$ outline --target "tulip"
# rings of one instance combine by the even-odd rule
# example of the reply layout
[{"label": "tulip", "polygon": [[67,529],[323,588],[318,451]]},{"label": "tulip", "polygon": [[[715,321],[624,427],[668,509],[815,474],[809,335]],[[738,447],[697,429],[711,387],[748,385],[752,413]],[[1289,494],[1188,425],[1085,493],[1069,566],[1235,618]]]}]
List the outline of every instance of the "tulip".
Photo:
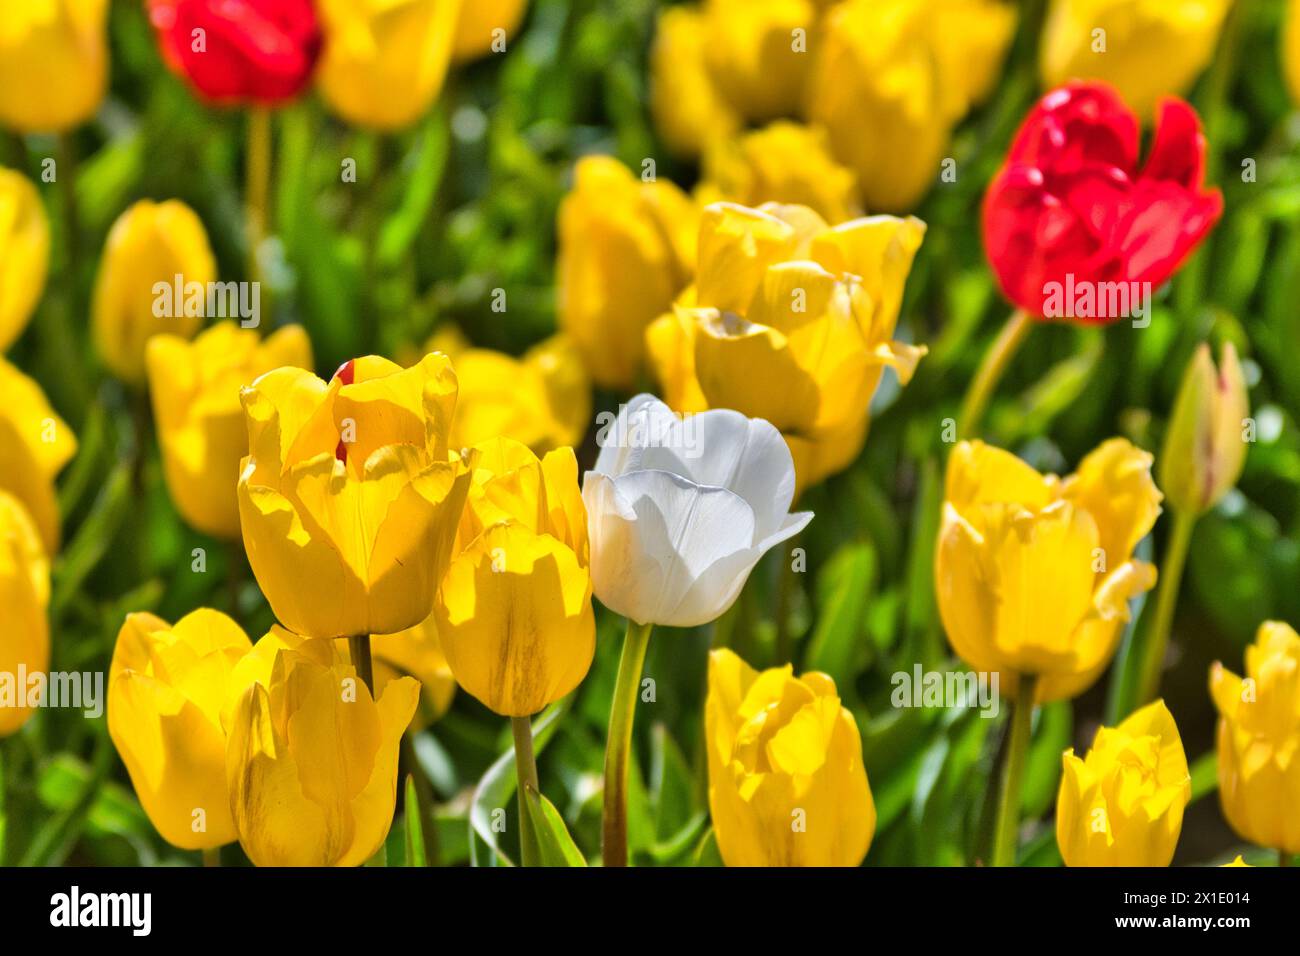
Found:
[{"label": "tulip", "polygon": [[722,97],[709,74],[705,60],[705,51],[710,38],[701,9],[689,6],[673,6],[662,9],[658,15],[655,38],[650,57],[650,96],[652,113],[657,130],[671,152],[687,158],[698,157],[710,142],[732,136],[740,126],[740,119]]},{"label": "tulip", "polygon": [[1249,412],[1247,389],[1234,347],[1229,343],[1223,347],[1220,369],[1216,371],[1208,345],[1200,345],[1185,373],[1167,432],[1161,459],[1160,485],[1169,501],[1177,508],[1196,514],[1202,513],[1217,503],[1236,482],[1243,468],[1247,447],[1243,432]]},{"label": "tulip", "polygon": [[179,302],[172,292],[178,282],[182,291],[201,286],[205,291],[216,278],[216,264],[201,220],[188,206],[176,199],[158,203],[143,199],[124,211],[110,230],[96,280],[92,310],[92,333],[103,361],[116,376],[133,385],[143,384],[145,377],[145,350],[149,338],[166,332],[189,340],[201,327],[203,309],[187,295]]},{"label": "tulip", "polygon": [[1240,867],[1250,868],[1252,865],[1245,862],[1242,855],[1238,854],[1232,861],[1221,865],[1222,868],[1242,868]]},{"label": "tulip", "polygon": [[1260,626],[1254,643],[1245,652],[1245,680],[1215,662],[1210,673],[1210,692],[1219,714],[1217,731],[1218,783],[1224,817],[1239,836],[1261,846],[1277,849],[1282,862],[1300,852],[1300,818],[1295,811],[1300,804],[1300,727],[1300,636],[1287,624],[1271,620]]},{"label": "tulip", "polygon": [[[1046,95],[1030,113],[1014,139],[1005,163],[988,188],[982,212],[985,249],[1004,295],[1032,317],[1067,316],[1086,323],[1109,323],[1126,315],[1123,303],[1168,280],[1216,223],[1223,209],[1220,192],[1203,190],[1206,145],[1196,113],[1185,101],[1164,99],[1145,166],[1138,168],[1138,120],[1113,90],[1099,83],[1071,83]],[[1091,290],[1096,302],[1079,310],[1071,301],[1055,302],[1068,289]],[[1102,294],[1122,283],[1129,296]]]},{"label": "tulip", "polygon": [[1041,36],[1040,67],[1044,85],[1050,88],[1072,79],[1097,79],[1113,85],[1139,117],[1148,117],[1162,94],[1184,94],[1212,58],[1225,16],[1233,0],[1053,0]]},{"label": "tulip", "polygon": [[20,675],[44,674],[49,668],[50,644],[47,610],[50,596],[50,565],[35,523],[19,499],[0,488],[0,738],[18,731],[31,715],[31,684]]},{"label": "tulip", "polygon": [[693,204],[671,181],[641,181],[613,158],[594,156],[578,161],[573,190],[561,201],[558,217],[557,291],[559,323],[578,348],[593,380],[604,389],[630,390],[637,383],[644,358],[643,333],[649,322],[669,308],[674,298],[690,281],[698,219]]},{"label": "tulip", "polygon": [[433,353],[409,370],[374,355],[346,362],[328,384],[305,370],[284,367],[265,374],[240,392],[248,427],[249,455],[242,464],[237,489],[243,539],[253,573],[278,620],[295,633],[316,637],[357,637],[398,632],[423,622],[432,608],[435,588],[445,571],[468,489],[472,462],[447,449],[447,435],[456,399],[456,378],[447,357]]},{"label": "tulip", "polygon": [[30,516],[47,555],[57,554],[60,538],[60,513],[54,483],[58,473],[76,453],[77,441],[71,429],[53,410],[39,385],[0,356],[0,394],[5,398],[0,404],[0,490],[16,498]]},{"label": "tulip", "polygon": [[710,810],[719,851],[727,866],[858,866],[866,855],[876,827],[876,812],[863,762],[860,736],[852,713],[842,705],[831,677],[813,671],[795,679],[791,665],[758,672],[730,650],[722,649],[710,653],[705,711]]},{"label": "tulip", "polygon": [[1290,0],[1286,13],[1282,39],[1282,58],[1286,78],[1292,99],[1296,104],[1300,104],[1300,0]]},{"label": "tulip", "polygon": [[35,187],[20,173],[0,167],[0,354],[21,335],[40,299],[47,275],[50,246],[50,231],[43,204]]},{"label": "tulip", "polygon": [[266,106],[278,105],[297,96],[309,83],[321,46],[321,34],[312,0],[148,0],[150,18],[167,64],[204,100],[223,105],[239,103]]},{"label": "tulip", "polygon": [[862,449],[869,423],[869,404],[887,366],[906,384],[926,349],[892,340],[908,270],[926,229],[921,221],[883,216],[858,219],[830,229],[810,208],[770,204],[752,209],[721,203],[706,207],[701,224],[697,281],[647,331],[647,348],[669,405],[682,412],[727,407],[770,422],[782,431],[793,457],[801,490],[848,466]]},{"label": "tulip", "polygon": [[108,76],[107,0],[23,0],[3,4],[3,26],[0,30],[0,124],[21,133],[44,132],[62,133],[84,122],[95,113],[104,97]]},{"label": "tulip", "polygon": [[427,112],[441,90],[450,60],[456,23],[463,4],[458,0],[328,0],[319,6],[324,42],[318,76],[318,86],[329,108],[349,123],[384,130],[397,130],[411,125]]},{"label": "tulip", "polygon": [[827,12],[807,90],[806,113],[810,120],[827,128],[833,153],[856,172],[868,208],[898,211],[912,209],[940,174],[940,164],[949,148],[952,129],[992,88],[1013,33],[1016,18],[1013,6],[992,0],[847,0]]},{"label": "tulip", "polygon": [[498,715],[526,718],[570,693],[586,675],[594,654],[595,627],[591,603],[592,586],[585,513],[578,485],[576,459],[571,448],[556,449],[539,460],[526,446],[508,439],[496,439],[478,446],[478,461],[459,532],[457,549],[433,605],[437,631],[450,668],[461,686]]},{"label": "tulip", "polygon": [[1129,615],[1128,601],[1155,585],[1155,568],[1133,557],[1135,546],[1150,532],[1160,511],[1161,495],[1151,477],[1152,456],[1119,438],[1108,440],[1084,458],[1077,472],[1065,479],[1041,474],[1009,453],[978,441],[958,443],[949,459],[944,505],[935,558],[936,589],[940,613],[952,648],[975,671],[1000,673],[1000,686],[1015,698],[1020,676],[1035,675],[1038,704],[1074,697],[1090,687],[1109,663]]},{"label": "tulip", "polygon": [[200,334],[192,343],[176,335],[158,335],[149,340],[146,351],[148,378],[168,492],[176,508],[190,525],[217,538],[239,540],[240,522],[236,488],[241,461],[248,453],[247,433],[239,390],[263,374],[281,366],[312,367],[311,344],[301,326],[287,326],[261,341],[257,333],[225,321]]},{"label": "tulip", "polygon": [[527,10],[527,0],[461,0],[459,17],[456,22],[453,40],[453,54],[456,62],[464,62],[478,58],[490,52],[504,52],[507,43],[517,31]]},{"label": "tulip", "polygon": [[408,676],[389,682],[377,702],[353,666],[345,663],[333,641],[303,638],[275,627],[246,657],[241,677],[249,682],[227,714],[228,740],[225,765],[231,812],[241,846],[257,866],[358,866],[382,848],[394,813],[399,742],[418,704],[419,684]]},{"label": "tulip", "polygon": [[803,530],[813,514],[788,512],[795,493],[794,462],[780,434],[770,423],[721,408],[681,418],[654,396],[642,394],[620,409],[617,420],[597,437],[601,448],[594,470],[584,474],[583,497],[588,517],[593,587],[602,604],[629,619],[611,711],[605,767],[603,860],[606,866],[626,866],[626,801],[628,756],[637,692],[652,624],[690,628],[716,619],[733,604],[754,566],[766,551]]},{"label": "tulip", "polygon": [[580,445],[591,419],[591,384],[580,354],[567,335],[555,335],[530,348],[519,358],[489,349],[471,347],[455,326],[444,326],[429,340],[426,351],[444,351],[455,364],[459,385],[459,395],[449,443],[454,448],[469,447],[499,436],[518,441],[540,454],[559,447]]},{"label": "tulip", "polygon": [[434,615],[430,614],[423,622],[396,634],[372,636],[376,690],[381,696],[386,684],[403,676],[413,677],[421,683],[421,705],[416,717],[416,729],[439,719],[450,708],[456,689],[456,680],[448,664],[439,639]]},{"label": "tulip", "polygon": [[137,795],[155,828],[169,843],[183,849],[213,849],[236,839],[225,777],[227,738],[221,714],[234,687],[235,668],[253,645],[236,622],[218,611],[202,608],[181,618],[174,626],[150,613],[129,613],[119,632],[109,672],[108,726],[111,739],[126,766]]},{"label": "tulip", "polygon": [[1163,701],[1158,700],[1132,714],[1115,728],[1100,727],[1084,760],[1076,756],[1072,748],[1065,752],[1057,805],[1057,840],[1064,863],[1071,867],[1166,867],[1172,860],[1191,793],[1190,773],[1178,729]]},{"label": "tulip", "polygon": [[815,0],[705,0],[703,10],[706,38],[704,53],[712,81],[730,107],[749,120],[766,121],[796,112],[801,104],[809,67],[810,36],[816,27],[817,9]]},{"label": "tulip", "polygon": [[698,190],[710,200],[717,199],[755,206],[768,201],[807,206],[830,223],[843,222],[861,214],[861,204],[855,174],[837,163],[828,151],[824,131],[783,120],[734,140],[716,142],[706,154],[704,168],[705,181]]}]

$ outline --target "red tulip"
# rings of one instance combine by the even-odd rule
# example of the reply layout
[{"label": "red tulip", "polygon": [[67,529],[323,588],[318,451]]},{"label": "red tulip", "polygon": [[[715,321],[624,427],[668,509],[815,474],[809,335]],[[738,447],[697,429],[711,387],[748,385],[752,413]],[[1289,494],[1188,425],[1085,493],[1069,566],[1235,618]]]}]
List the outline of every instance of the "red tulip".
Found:
[{"label": "red tulip", "polygon": [[[1108,323],[1124,316],[1106,291],[1126,282],[1129,289],[1158,287],[1175,272],[1222,215],[1222,197],[1218,190],[1203,190],[1205,143],[1197,114],[1187,102],[1171,97],[1160,103],[1158,121],[1146,165],[1138,169],[1139,123],[1112,88],[1094,83],[1072,83],[1048,93],[1031,112],[1016,135],[1005,162],[988,189],[983,210],[984,247],[1006,297],[1035,317],[1067,315],[1089,323]],[[1053,297],[1064,288],[1067,304],[1075,301],[1072,292],[1091,286],[1095,309],[1060,312]]]},{"label": "red tulip", "polygon": [[309,82],[321,47],[321,32],[311,0],[149,0],[149,14],[169,66],[187,79],[201,97],[220,104],[245,103],[272,105],[294,98]]}]

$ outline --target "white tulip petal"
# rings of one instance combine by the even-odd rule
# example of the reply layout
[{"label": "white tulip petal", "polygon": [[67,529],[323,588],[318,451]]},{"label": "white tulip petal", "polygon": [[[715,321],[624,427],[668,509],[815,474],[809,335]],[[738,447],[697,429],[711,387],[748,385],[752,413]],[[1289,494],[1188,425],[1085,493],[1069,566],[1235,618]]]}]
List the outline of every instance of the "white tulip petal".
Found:
[{"label": "white tulip petal", "polygon": [[662,401],[647,393],[640,393],[622,406],[613,427],[597,434],[600,451],[593,471],[612,477],[640,468],[638,461],[646,443],[662,435],[678,423],[679,419]]},{"label": "white tulip petal", "polygon": [[630,504],[621,500],[611,478],[589,471],[584,478],[583,497],[588,514],[588,528],[593,558],[591,567],[593,590],[598,599],[612,611],[640,623],[653,622],[651,617],[662,593],[665,573],[657,559],[642,546],[636,515]]}]

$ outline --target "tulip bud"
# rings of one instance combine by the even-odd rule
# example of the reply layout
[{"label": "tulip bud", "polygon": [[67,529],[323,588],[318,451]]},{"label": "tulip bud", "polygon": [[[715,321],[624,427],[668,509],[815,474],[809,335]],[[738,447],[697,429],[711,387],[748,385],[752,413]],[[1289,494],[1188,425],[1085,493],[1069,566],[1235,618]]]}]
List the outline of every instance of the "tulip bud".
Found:
[{"label": "tulip bud", "polygon": [[707,200],[722,199],[745,205],[757,205],[767,201],[807,206],[830,223],[838,224],[861,214],[861,203],[855,174],[835,161],[828,152],[823,130],[790,122],[781,121],[733,140],[716,142],[705,154],[704,181],[697,192]]},{"label": "tulip bud", "polygon": [[149,384],[168,491],[177,510],[192,527],[219,538],[239,540],[240,526],[236,488],[242,459],[248,454],[247,432],[239,391],[264,373],[283,366],[311,368],[311,346],[303,327],[295,325],[279,330],[262,342],[256,332],[224,321],[201,333],[192,343],[176,335],[157,335],[148,342],[146,353]]},{"label": "tulip bud", "polygon": [[1065,752],[1057,805],[1057,841],[1065,864],[1072,867],[1123,866],[1169,866],[1181,831],[1184,811],[1191,798],[1190,772],[1177,726],[1162,699],[1135,712],[1115,728],[1099,728],[1091,748],[1081,761],[1071,749]]},{"label": "tulip bud", "polygon": [[43,204],[35,187],[22,174],[0,167],[0,353],[4,352],[22,333],[39,301],[46,281],[50,247],[50,231]]},{"label": "tulip bud", "polygon": [[0,489],[0,738],[16,732],[31,715],[28,683],[19,676],[46,672],[49,666],[50,644],[47,614],[50,592],[50,565],[34,522],[19,499]]},{"label": "tulip bud", "polygon": [[455,326],[444,326],[427,342],[425,351],[442,351],[452,359],[458,376],[459,394],[449,444],[455,448],[474,446],[500,436],[518,441],[540,454],[559,447],[580,445],[590,423],[592,406],[590,377],[574,344],[565,334],[555,335],[532,347],[520,358],[487,349],[471,347]]},{"label": "tulip bud", "polygon": [[595,651],[595,629],[585,512],[578,487],[576,458],[570,447],[552,451],[540,461],[523,444],[498,438],[480,446],[474,478],[458,537],[458,550],[439,589],[434,608],[439,638],[458,683],[493,711],[504,716],[525,717],[536,713],[573,690],[587,673]]},{"label": "tulip bud", "polygon": [[47,554],[52,555],[58,552],[60,534],[60,512],[54,485],[57,474],[76,453],[77,441],[71,429],[53,410],[39,385],[0,356],[0,394],[5,398],[0,404],[0,491],[13,495],[31,517]]},{"label": "tulip bud", "polygon": [[1064,479],[1042,475],[1012,454],[979,442],[957,444],[949,459],[943,513],[935,556],[936,597],[951,647],[974,671],[999,673],[1002,690],[1015,697],[1020,674],[1035,674],[1038,703],[1077,696],[1094,683],[1111,660],[1130,614],[1128,601],[1155,586],[1156,568],[1134,557],[1134,549],[1155,524],[1161,496],[1150,476],[1152,457],[1122,439],[1110,439],[1083,459],[1077,473]]},{"label": "tulip bud", "polygon": [[1170,502],[1177,508],[1195,516],[1213,507],[1236,482],[1242,471],[1247,449],[1246,429],[1249,410],[1247,389],[1233,344],[1225,343],[1221,355],[1220,368],[1216,372],[1208,345],[1203,343],[1198,348],[1184,375],[1166,434],[1160,462],[1160,485]]},{"label": "tulip bud", "polygon": [[861,738],[851,712],[842,706],[831,677],[811,671],[796,680],[791,665],[757,672],[730,650],[722,649],[710,652],[705,719],[708,758],[709,804],[719,851],[727,866],[858,866],[866,855],[876,828],[876,812],[862,758]]},{"label": "tulip bud", "polygon": [[1044,87],[1052,88],[1072,79],[1096,79],[1112,84],[1141,118],[1149,117],[1161,95],[1185,93],[1214,54],[1225,15],[1233,0],[1162,0],[1156,4],[1143,0],[1053,0],[1041,36],[1040,66]]},{"label": "tulip bud", "polygon": [[710,142],[732,137],[741,125],[740,118],[721,96],[706,67],[705,54],[709,36],[703,13],[694,6],[669,6],[659,12],[651,58],[651,106],[656,127],[662,139],[673,153],[690,159],[699,156]]},{"label": "tulip bud", "polygon": [[172,625],[149,613],[128,614],[119,632],[109,672],[107,720],[110,736],[130,775],[136,793],[155,828],[169,843],[183,849],[210,849],[233,841],[236,836],[230,809],[225,773],[227,741],[221,713],[235,687],[235,667],[253,646],[239,625],[223,613],[202,607]]},{"label": "tulip bud", "polygon": [[514,38],[527,10],[527,0],[460,0],[460,14],[455,26],[453,51],[455,62],[462,63],[493,52],[505,52]]},{"label": "tulip bud", "polygon": [[407,676],[388,683],[376,702],[352,665],[344,661],[334,641],[303,638],[275,627],[246,658],[237,677],[248,679],[247,687],[229,709],[226,772],[231,812],[242,848],[257,866],[355,866],[364,863],[384,844],[394,813],[399,742],[418,704],[419,683]]},{"label": "tulip bud", "polygon": [[893,340],[906,280],[926,227],[919,219],[878,216],[854,220],[831,228],[809,207],[768,204],[756,209],[717,202],[704,209],[700,228],[697,278],[667,313],[654,321],[646,331],[647,350],[670,407],[683,412],[724,407],[767,420],[782,432],[793,456],[800,491],[845,468],[859,455],[867,434],[870,402],[887,366],[906,385],[926,348]]},{"label": "tulip bud", "polygon": [[1293,628],[1282,622],[1271,621],[1261,624],[1254,644],[1245,650],[1245,680],[1215,662],[1210,673],[1210,693],[1220,716],[1217,729],[1218,785],[1223,814],[1237,835],[1254,843],[1293,855],[1300,852],[1300,768],[1300,637]]},{"label": "tulip bud", "polygon": [[575,342],[594,381],[603,388],[630,390],[636,383],[644,360],[644,327],[665,311],[690,280],[698,215],[691,201],[669,180],[641,181],[613,158],[592,155],[577,162],[573,189],[562,201],[558,216],[557,296],[560,328]]},{"label": "tulip bud", "polygon": [[108,0],[22,0],[4,4],[3,26],[0,30],[0,124],[22,133],[66,131],[86,121],[96,112],[106,92],[108,69],[108,51],[106,23]]},{"label": "tulip bud", "polygon": [[434,353],[409,370],[374,355],[347,362],[327,384],[307,370],[279,368],[259,378],[241,394],[249,435],[249,455],[243,462],[237,488],[243,539],[252,570],[276,617],[296,633],[330,638],[395,633],[423,622],[433,606],[434,590],[445,572],[470,481],[473,455],[467,460],[448,449],[447,437],[456,399],[456,378],[448,358]]},{"label": "tulip bud", "polygon": [[241,0],[216,4],[207,0],[147,0],[150,18],[169,68],[187,80],[194,91],[205,100],[219,104],[278,105],[298,95],[309,83],[321,46],[321,35],[312,0]]},{"label": "tulip bud", "polygon": [[907,0],[845,0],[826,13],[806,97],[807,119],[828,129],[833,154],[856,172],[867,207],[874,210],[905,210],[913,207],[940,175],[952,129],[991,88],[1014,29],[1016,17],[1013,7],[995,0],[950,0],[942,3]]},{"label": "tulip bud", "polygon": [[328,106],[348,123],[385,130],[394,130],[409,126],[425,114],[441,91],[450,59],[456,21],[463,5],[458,0],[333,0],[319,6],[325,43],[318,74],[318,86]]},{"label": "tulip bud", "polygon": [[602,446],[595,467],[583,476],[583,494],[590,532],[594,591],[605,606],[637,623],[689,627],[715,620],[733,604],[751,571],[765,552],[800,532],[814,516],[810,512],[788,513],[795,491],[794,463],[780,433],[768,422],[722,408],[680,418],[655,397],[643,393],[621,408],[617,419],[597,440]]},{"label": "tulip bud", "polygon": [[[160,203],[142,199],[124,212],[114,224],[108,236],[96,280],[92,310],[92,333],[103,361],[116,376],[131,385],[142,384],[145,377],[145,348],[150,337],[167,332],[188,340],[201,328],[208,284],[216,280],[216,264],[201,220],[187,205],[175,199]],[[191,296],[188,290],[203,289],[203,296]]]}]

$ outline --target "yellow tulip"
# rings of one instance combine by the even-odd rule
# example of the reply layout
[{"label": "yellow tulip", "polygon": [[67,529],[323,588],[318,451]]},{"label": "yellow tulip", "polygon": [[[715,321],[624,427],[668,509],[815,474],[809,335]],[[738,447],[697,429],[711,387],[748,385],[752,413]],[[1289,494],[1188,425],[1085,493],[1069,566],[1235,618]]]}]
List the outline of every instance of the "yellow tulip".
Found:
[{"label": "yellow tulip", "polygon": [[31,715],[28,694],[32,686],[21,676],[48,672],[50,645],[47,611],[50,592],[50,567],[35,524],[20,500],[0,489],[0,738],[19,730]]},{"label": "yellow tulip", "polygon": [[1234,347],[1229,343],[1224,346],[1219,369],[1215,369],[1208,345],[1202,344],[1196,352],[1185,373],[1170,421],[1161,456],[1159,476],[1161,488],[1172,505],[1194,515],[1202,513],[1217,503],[1236,482],[1244,465],[1248,440],[1245,432],[1249,410],[1247,387]]},{"label": "yellow tulip", "polygon": [[365,863],[382,845],[391,824],[395,805],[399,741],[418,704],[419,684],[408,676],[389,682],[376,702],[350,663],[346,663],[333,640],[306,639],[275,627],[246,657],[236,676],[248,685],[227,713],[226,777],[232,814],[241,846],[257,866],[353,866]]},{"label": "yellow tulip", "polygon": [[196,529],[220,538],[239,539],[240,522],[236,488],[241,461],[248,453],[248,439],[239,390],[272,369],[284,366],[312,368],[311,345],[302,326],[289,326],[274,333],[263,342],[256,332],[225,321],[203,332],[192,343],[173,335],[157,335],[148,342],[146,353],[148,378],[167,486],[172,500],[182,517]]},{"label": "yellow tulip", "polygon": [[749,120],[765,121],[796,113],[802,103],[818,16],[817,4],[810,0],[705,0],[703,7],[705,30],[704,54],[713,83],[731,107]]},{"label": "yellow tulip", "polygon": [[92,309],[93,336],[102,359],[115,375],[130,384],[142,384],[145,376],[145,347],[154,334],[170,333],[189,340],[199,329],[203,321],[188,302],[172,302],[173,295],[159,296],[162,286],[175,287],[179,275],[182,290],[195,283],[206,289],[216,278],[216,265],[202,222],[190,208],[176,199],[160,203],[141,199],[120,216],[109,233],[96,281]]},{"label": "yellow tulip", "polygon": [[1045,88],[1054,88],[1071,79],[1102,80],[1114,86],[1141,119],[1153,118],[1158,99],[1164,95],[1180,95],[1186,92],[1214,55],[1222,24],[1233,0],[1053,0],[1043,27],[1040,50],[1041,77]]},{"label": "yellow tulip", "polygon": [[1217,663],[1211,668],[1210,691],[1219,715],[1217,739],[1219,793],[1224,815],[1234,830],[1248,841],[1292,855],[1300,853],[1300,761],[1300,637],[1288,624],[1272,621],[1260,626],[1254,644],[1246,649],[1244,680]]},{"label": "yellow tulip", "polygon": [[527,10],[527,0],[462,0],[460,14],[456,25],[454,37],[454,59],[459,63],[474,59],[492,52],[504,52],[515,38]]},{"label": "yellow tulip", "polygon": [[926,226],[917,219],[880,216],[850,221],[832,229],[808,207],[768,204],[755,209],[720,203],[705,208],[701,225],[697,281],[646,331],[647,347],[667,404],[682,413],[725,407],[768,420],[783,433],[792,453],[800,490],[851,464],[863,446],[869,421],[869,404],[885,367],[892,367],[905,385],[926,348],[893,341],[904,284]]},{"label": "yellow tulip", "polygon": [[18,172],[0,167],[0,352],[4,351],[21,335],[40,299],[46,280],[49,260],[50,234],[46,214],[38,192],[29,180]]},{"label": "yellow tulip", "polygon": [[83,123],[95,113],[103,99],[107,85],[108,61],[106,18],[109,0],[6,0],[0,4],[0,124],[21,132],[62,132]]},{"label": "yellow tulip", "polygon": [[283,368],[267,373],[242,392],[251,450],[239,476],[238,497],[243,538],[253,572],[279,621],[294,632],[319,638],[395,633],[423,622],[432,608],[434,589],[445,571],[469,485],[471,464],[447,448],[447,437],[456,400],[456,377],[446,356],[433,353],[408,370],[374,355],[347,362],[328,384],[304,369]]},{"label": "yellow tulip", "polygon": [[1116,728],[1100,727],[1084,760],[1076,756],[1072,748],[1065,752],[1057,805],[1057,841],[1065,864],[1072,867],[1123,866],[1169,866],[1181,831],[1184,811],[1191,798],[1190,773],[1178,729],[1163,701],[1158,700],[1133,713]]},{"label": "yellow tulip", "polygon": [[603,388],[629,390],[635,386],[644,360],[643,329],[670,306],[675,296],[690,282],[698,214],[690,199],[668,180],[644,182],[611,157],[593,156],[578,161],[573,189],[561,203],[558,218],[558,310],[560,327],[575,342],[594,381]]},{"label": "yellow tulip", "polygon": [[833,154],[856,172],[868,209],[903,211],[914,206],[940,175],[953,127],[991,90],[1015,26],[1014,8],[996,0],[848,0],[827,12],[815,64],[808,85],[806,112],[809,120],[827,127]]},{"label": "yellow tulip", "polygon": [[0,356],[0,394],[5,398],[0,404],[0,491],[9,493],[21,502],[37,528],[47,554],[57,553],[60,537],[60,514],[54,483],[56,475],[76,453],[77,441],[71,429],[53,410],[39,385]]},{"label": "yellow tulip", "polygon": [[861,739],[852,714],[842,705],[831,677],[811,671],[796,679],[790,665],[758,672],[728,649],[710,652],[705,710],[710,810],[719,851],[727,866],[858,866],[867,854],[876,826],[876,811],[862,759]]},{"label": "yellow tulip", "polygon": [[441,717],[450,708],[456,689],[456,681],[448,664],[439,639],[434,617],[431,613],[422,623],[396,634],[373,636],[371,642],[376,690],[381,696],[388,683],[405,675],[417,679],[422,687],[422,706],[416,716],[416,726],[424,726]]},{"label": "yellow tulip", "polygon": [[733,140],[717,142],[706,152],[703,173],[705,178],[696,195],[706,201],[723,200],[754,207],[768,201],[806,206],[831,223],[841,223],[862,213],[855,173],[837,163],[828,151],[824,131],[794,123],[780,121]]},{"label": "yellow tulip", "polygon": [[1242,855],[1238,854],[1232,861],[1221,865],[1221,867],[1228,868],[1239,868],[1243,867],[1248,868],[1252,866],[1252,865],[1245,862]]},{"label": "yellow tulip", "polygon": [[1038,703],[1076,696],[1090,686],[1108,665],[1129,615],[1128,600],[1155,586],[1156,568],[1133,557],[1135,545],[1150,531],[1160,511],[1161,496],[1151,477],[1152,456],[1122,439],[1110,439],[1084,458],[1076,474],[1063,479],[1042,475],[1011,454],[979,442],[957,444],[949,458],[944,507],[935,558],[936,591],[941,615],[952,648],[974,671],[999,672],[1002,691],[1015,697],[1020,674],[1035,675]]},{"label": "yellow tulip", "polygon": [[1300,0],[1290,0],[1285,19],[1282,42],[1282,57],[1284,70],[1293,101],[1300,105]]},{"label": "yellow tulip", "polygon": [[471,347],[457,328],[449,325],[439,329],[426,345],[426,351],[443,351],[453,360],[459,383],[459,394],[449,442],[452,448],[469,447],[499,436],[517,440],[540,454],[558,447],[580,445],[592,418],[591,381],[579,353],[569,337],[559,334],[542,341],[517,358],[494,350]]},{"label": "yellow tulip", "polygon": [[149,613],[129,613],[119,632],[109,674],[107,722],[110,736],[130,775],[135,791],[155,828],[170,843],[183,849],[211,849],[233,841],[237,836],[230,811],[225,772],[227,737],[221,718],[230,695],[235,692],[235,669],[253,645],[238,624],[223,613],[202,607],[172,625]]},{"label": "yellow tulip", "polygon": [[499,715],[525,718],[570,693],[585,676],[593,659],[595,634],[586,514],[579,488],[576,457],[570,447],[552,451],[540,460],[526,447],[505,438],[481,444],[474,479],[458,537],[458,548],[433,605],[437,629],[448,662],[460,686]]},{"label": "yellow tulip", "polygon": [[325,0],[318,7],[325,44],[316,76],[321,93],[328,107],[349,123],[384,130],[395,130],[409,126],[425,114],[440,93],[450,61],[457,21],[461,14],[461,0]]},{"label": "yellow tulip", "polygon": [[651,107],[656,127],[670,151],[687,158],[699,156],[710,142],[732,136],[740,126],[740,118],[721,96],[706,67],[705,52],[709,37],[704,17],[700,9],[689,6],[673,6],[662,9],[659,15],[650,60]]}]

